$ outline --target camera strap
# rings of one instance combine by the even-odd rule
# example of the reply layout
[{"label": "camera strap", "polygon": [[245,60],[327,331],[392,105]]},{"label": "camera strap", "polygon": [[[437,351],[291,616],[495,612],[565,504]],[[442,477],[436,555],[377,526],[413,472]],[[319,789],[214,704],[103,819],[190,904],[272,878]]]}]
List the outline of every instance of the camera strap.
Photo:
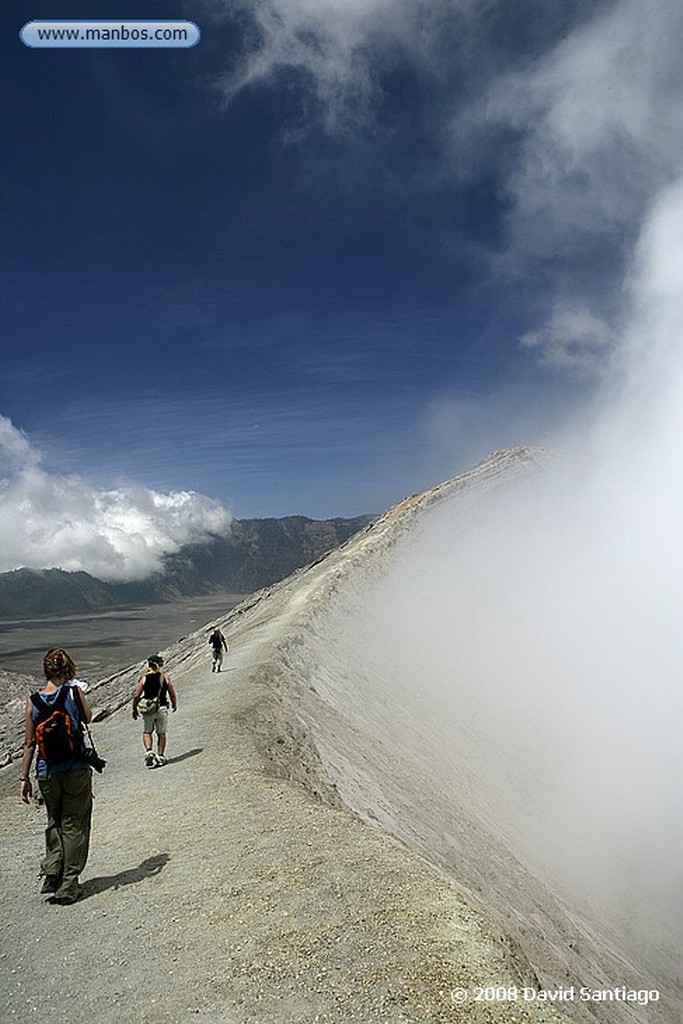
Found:
[{"label": "camera strap", "polygon": [[80,713],[80,722],[81,728],[87,735],[90,745],[95,753],[97,753],[87,720],[86,719],[83,705],[80,694],[80,690],[77,686],[72,688],[76,691],[76,701],[79,707]]},{"label": "camera strap", "polygon": [[89,727],[88,723],[84,720],[83,720],[82,724],[85,731],[88,737],[89,742],[91,747],[95,750],[95,746]]}]

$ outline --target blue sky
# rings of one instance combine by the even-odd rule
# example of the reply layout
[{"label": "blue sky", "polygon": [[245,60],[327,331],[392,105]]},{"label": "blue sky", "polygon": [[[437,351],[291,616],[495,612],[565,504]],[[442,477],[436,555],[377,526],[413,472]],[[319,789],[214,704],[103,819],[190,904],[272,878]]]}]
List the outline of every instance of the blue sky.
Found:
[{"label": "blue sky", "polygon": [[[625,317],[624,294],[646,211],[681,171],[680,4],[657,0],[644,12],[634,0],[489,0],[209,0],[187,3],[11,2],[3,12],[2,298],[4,455],[3,528],[11,533],[22,501],[41,524],[2,568],[39,560],[47,521],[36,474],[53,497],[75,487],[96,509],[104,495],[195,493],[226,505],[237,518],[301,513],[318,518],[382,510],[402,496],[450,477],[495,447],[547,441],[581,412],[614,372]],[[31,18],[192,18],[201,29],[201,42],[191,50],[29,50],[18,39],[19,28]]]}]

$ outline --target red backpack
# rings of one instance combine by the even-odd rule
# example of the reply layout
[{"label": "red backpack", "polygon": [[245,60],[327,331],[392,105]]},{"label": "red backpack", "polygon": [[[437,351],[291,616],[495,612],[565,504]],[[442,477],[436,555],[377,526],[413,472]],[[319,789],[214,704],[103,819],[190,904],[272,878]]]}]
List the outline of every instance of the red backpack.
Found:
[{"label": "red backpack", "polygon": [[81,730],[74,727],[74,723],[65,706],[70,689],[65,683],[54,701],[49,701],[38,692],[31,694],[31,701],[38,711],[39,716],[35,731],[39,753],[49,766],[71,760],[82,748]]}]

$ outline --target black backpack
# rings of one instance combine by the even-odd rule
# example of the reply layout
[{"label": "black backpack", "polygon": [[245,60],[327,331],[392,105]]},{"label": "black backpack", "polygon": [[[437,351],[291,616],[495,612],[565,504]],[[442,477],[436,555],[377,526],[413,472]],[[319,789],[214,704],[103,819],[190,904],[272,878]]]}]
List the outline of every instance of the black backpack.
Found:
[{"label": "black backpack", "polygon": [[[165,676],[161,671],[154,669],[148,669],[145,674],[145,682],[143,688],[143,694],[137,705],[140,712],[144,715],[149,715],[156,714],[159,710],[166,685],[166,680]],[[152,697],[148,696],[148,683],[155,679],[158,681],[158,689],[156,694]]]},{"label": "black backpack", "polygon": [[48,701],[38,692],[31,694],[30,698],[39,713],[35,731],[39,753],[49,766],[69,761],[82,751],[83,744],[80,728],[75,728],[71,717],[65,707],[68,694],[71,688],[64,684],[54,701]]}]

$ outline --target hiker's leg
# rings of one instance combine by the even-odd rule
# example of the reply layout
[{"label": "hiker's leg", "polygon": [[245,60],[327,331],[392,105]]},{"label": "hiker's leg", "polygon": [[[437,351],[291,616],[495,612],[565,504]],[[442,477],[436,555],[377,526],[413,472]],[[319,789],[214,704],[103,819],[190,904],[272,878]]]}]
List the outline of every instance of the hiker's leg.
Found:
[{"label": "hiker's leg", "polygon": [[92,777],[90,769],[74,769],[63,773],[62,837],[64,853],[64,868],[61,885],[55,894],[56,898],[76,897],[80,894],[79,877],[85,866],[88,858],[90,837],[92,810]]},{"label": "hiker's leg", "polygon": [[153,732],[155,727],[156,715],[154,714],[143,714],[143,732],[142,736],[145,753],[144,757],[146,766],[150,768],[155,766],[155,760],[153,752]]},{"label": "hiker's leg", "polygon": [[44,876],[61,880],[64,862],[64,855],[61,830],[62,812],[62,788],[60,776],[64,773],[57,773],[50,778],[39,780],[38,785],[43,798],[47,814],[47,820],[45,832],[45,845],[46,851],[41,863],[41,871]]},{"label": "hiker's leg", "polygon": [[146,752],[152,751],[153,741],[152,733],[154,726],[154,716],[143,716],[143,731],[142,736],[143,746]]},{"label": "hiker's leg", "polygon": [[166,747],[166,739],[168,716],[168,711],[165,707],[158,710],[156,718],[157,746],[159,755],[164,755]]}]

